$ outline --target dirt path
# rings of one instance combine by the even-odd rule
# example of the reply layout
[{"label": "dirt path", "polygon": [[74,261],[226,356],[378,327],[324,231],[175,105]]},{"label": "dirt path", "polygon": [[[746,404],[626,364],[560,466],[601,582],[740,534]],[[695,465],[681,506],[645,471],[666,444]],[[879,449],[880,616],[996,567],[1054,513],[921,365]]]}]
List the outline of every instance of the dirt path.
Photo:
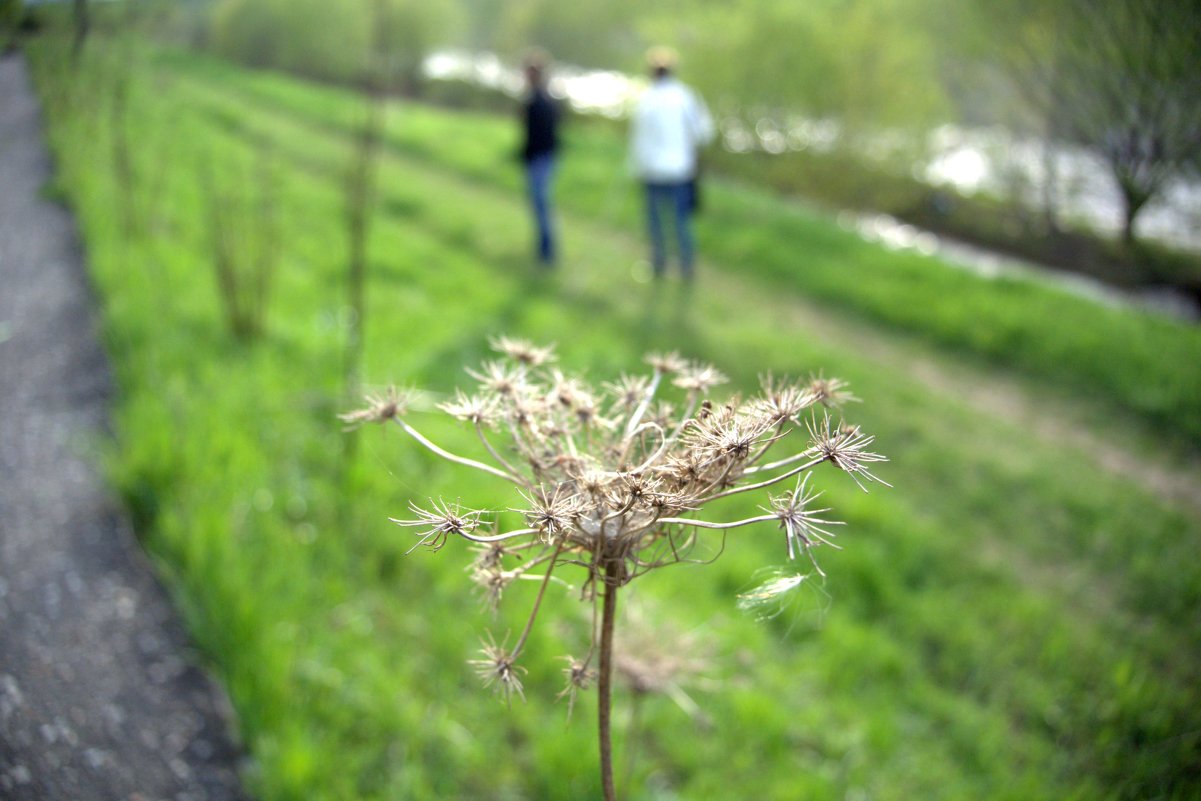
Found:
[{"label": "dirt path", "polygon": [[92,301],[71,219],[65,211],[39,198],[51,165],[41,141],[41,121],[22,58],[0,56],[0,798],[18,801],[177,799],[221,801],[244,798],[235,768],[242,757],[230,738],[228,709],[220,691],[196,665],[185,633],[121,511],[96,472],[95,445],[103,438],[112,386],[104,354],[98,344],[91,311]]}]

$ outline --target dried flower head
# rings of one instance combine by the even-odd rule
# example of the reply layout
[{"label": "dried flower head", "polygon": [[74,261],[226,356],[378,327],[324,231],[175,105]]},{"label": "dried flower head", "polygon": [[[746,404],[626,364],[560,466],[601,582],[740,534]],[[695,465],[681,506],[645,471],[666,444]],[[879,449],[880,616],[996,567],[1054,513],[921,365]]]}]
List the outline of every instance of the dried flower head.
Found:
[{"label": "dried flower head", "polygon": [[496,351],[518,362],[531,367],[537,367],[555,360],[553,345],[542,347],[536,346],[527,340],[523,339],[501,336],[490,340],[491,347]]},{"label": "dried flower head", "polygon": [[478,381],[482,392],[489,393],[498,397],[514,397],[520,395],[526,388],[526,369],[524,364],[512,364],[499,361],[490,361],[484,363],[479,371],[467,370],[468,374]]},{"label": "dried flower head", "polygon": [[[856,427],[835,423],[828,414],[806,421],[810,442],[784,450],[802,413],[816,404],[831,405],[851,398],[842,381],[821,377],[802,382],[764,378],[756,396],[713,400],[707,393],[727,378],[711,365],[687,362],[675,353],[648,356],[651,372],[595,387],[582,377],[551,366],[553,351],[503,336],[491,343],[503,356],[467,372],[479,382],[474,396],[459,392],[439,409],[473,426],[484,451],[479,460],[450,452],[421,434],[404,412],[407,396],[393,391],[369,399],[368,409],[343,416],[347,422],[390,421],[437,456],[513,484],[523,502],[513,509],[524,518],[519,528],[505,528],[499,515],[436,500],[427,508],[411,504],[412,518],[394,522],[416,530],[417,546],[438,550],[454,535],[481,547],[469,572],[490,607],[499,603],[514,580],[537,581],[539,588],[524,629],[511,650],[488,643],[482,659],[473,662],[481,676],[507,700],[521,693],[518,662],[551,585],[572,586],[592,608],[593,627],[586,656],[569,661],[569,693],[590,686],[596,654],[612,653],[610,601],[627,584],[660,567],[694,561],[693,549],[708,536],[723,542],[728,532],[773,522],[783,529],[789,559],[833,543],[832,527],[842,524],[823,517],[830,510],[813,506],[818,493],[811,488],[810,471],[827,462],[850,475],[860,487],[880,480],[870,470],[885,458],[866,449],[874,440]],[[761,514],[741,519],[713,519],[712,502],[737,494],[769,492],[791,481],[793,490],[770,496]],[[627,653],[627,672],[648,688],[656,685],[651,667]],[[570,569],[583,571],[582,580],[568,584],[557,574]]]},{"label": "dried flower head", "polygon": [[572,526],[576,517],[583,508],[576,496],[565,493],[560,485],[549,491],[542,485],[529,494],[521,492],[522,497],[529,503],[529,509],[517,510],[524,514],[528,524],[542,533],[544,542],[552,543]]},{"label": "dried flower head", "polygon": [[808,390],[814,397],[815,401],[826,407],[836,407],[846,402],[859,400],[847,390],[845,381],[835,378],[826,378],[819,374],[810,378]]},{"label": "dried flower head", "polygon": [[587,661],[581,660],[569,655],[562,658],[569,664],[562,670],[568,682],[556,698],[561,699],[565,697],[568,699],[568,717],[572,713],[577,695],[580,690],[588,690],[596,677],[596,671],[592,669]]},{"label": "dried flower head", "polygon": [[645,362],[653,368],[656,372],[665,374],[676,373],[686,369],[688,362],[678,353],[673,351],[665,353],[651,353],[646,356]]},{"label": "dried flower head", "polygon": [[413,527],[425,530],[418,532],[419,540],[409,552],[423,545],[427,546],[433,551],[440,550],[449,535],[469,536],[480,524],[480,518],[487,512],[471,510],[463,511],[459,504],[451,504],[431,500],[432,510],[426,510],[410,502],[410,510],[416,514],[417,518],[413,520],[389,519],[394,523],[403,527]]},{"label": "dried flower head", "polygon": [[830,508],[810,509],[812,503],[821,493],[807,486],[812,474],[806,474],[797,484],[793,492],[771,498],[771,508],[759,507],[779,518],[781,528],[785,530],[789,559],[794,559],[798,549],[807,554],[820,575],[824,575],[810,551],[820,543],[838,549],[830,540],[835,536],[826,526],[842,525],[842,521],[830,521],[819,517]]},{"label": "dried flower head", "polygon": [[[827,462],[850,475],[862,490],[870,482],[886,483],[870,471],[886,458],[868,450],[874,438],[826,413],[805,422],[810,440],[801,447],[787,445],[802,413],[818,403],[827,408],[853,399],[842,380],[817,376],[804,383],[765,378],[756,397],[715,400],[706,396],[727,378],[712,366],[687,362],[676,353],[650,355],[650,376],[626,376],[596,389],[583,378],[552,367],[553,350],[502,336],[491,343],[503,356],[468,373],[479,383],[476,395],[458,394],[439,408],[474,427],[484,454],[477,459],[450,452],[420,433],[406,414],[408,395],[391,390],[341,418],[351,427],[367,422],[392,422],[415,441],[441,458],[512,484],[523,499],[521,527],[506,529],[499,514],[464,508],[459,502],[431,501],[429,510],[410,503],[414,518],[393,522],[416,529],[417,546],[438,551],[452,534],[480,547],[469,574],[494,609],[514,580],[537,582],[538,589],[524,628],[511,650],[489,638],[471,666],[507,702],[523,693],[519,660],[551,585],[573,588],[591,608],[592,631],[584,657],[568,659],[566,696],[571,707],[578,692],[598,683],[602,778],[606,800],[614,797],[608,709],[615,671],[636,693],[665,692],[694,714],[698,711],[681,684],[706,666],[693,643],[676,641],[655,630],[644,645],[629,638],[616,650],[614,634],[618,592],[625,586],[659,567],[701,561],[691,555],[702,539],[717,539],[719,555],[729,532],[773,522],[783,530],[789,559],[832,542],[834,521],[822,517],[830,510],[813,506],[819,494],[810,487],[811,471]],[[792,481],[793,490],[769,497],[759,516],[722,520],[716,501],[739,494],[769,492]],[[749,606],[777,604],[806,578],[796,571],[779,575],[738,600]],[[583,580],[569,585],[557,573],[566,570],[582,570]]]},{"label": "dried flower head", "polygon": [[504,591],[512,581],[519,577],[520,573],[514,570],[505,570],[498,562],[490,564],[478,564],[472,565],[471,574],[472,581],[479,587],[484,604],[493,613],[497,612]]},{"label": "dried flower head", "polygon": [[839,469],[848,473],[860,488],[866,491],[863,480],[878,482],[887,486],[892,486],[871,473],[867,465],[888,460],[885,456],[864,450],[874,441],[874,436],[863,434],[857,426],[834,425],[830,416],[826,413],[820,423],[813,419],[808,425],[812,451],[816,453]]},{"label": "dried flower head", "polygon": [[338,415],[346,425],[345,430],[350,431],[369,423],[385,423],[406,414],[412,393],[398,390],[395,386],[390,385],[381,395],[368,394],[365,399],[367,405],[363,408]]},{"label": "dried flower head", "polygon": [[795,420],[800,413],[821,400],[811,385],[803,387],[795,383],[778,381],[769,375],[761,379],[762,395],[757,405],[757,411],[774,424]]},{"label": "dried flower head", "polygon": [[613,397],[615,406],[622,411],[628,412],[635,408],[645,396],[650,380],[645,376],[623,374],[618,381],[605,384],[605,388]]},{"label": "dried flower head", "polygon": [[702,394],[716,386],[726,383],[728,379],[719,371],[711,365],[697,363],[688,365],[679,371],[679,375],[674,379],[673,384],[687,390]]},{"label": "dried flower head", "polygon": [[460,390],[456,390],[455,399],[451,401],[439,404],[439,408],[459,420],[470,422],[475,425],[490,428],[499,419],[499,406],[494,397],[485,395],[478,395],[468,396]]},{"label": "dried flower head", "polygon": [[486,687],[492,687],[505,702],[509,704],[514,694],[524,699],[523,688],[519,675],[524,673],[525,669],[515,664],[513,655],[501,645],[497,645],[494,640],[489,639],[484,642],[481,649],[482,658],[470,661],[476,672],[482,679]]}]

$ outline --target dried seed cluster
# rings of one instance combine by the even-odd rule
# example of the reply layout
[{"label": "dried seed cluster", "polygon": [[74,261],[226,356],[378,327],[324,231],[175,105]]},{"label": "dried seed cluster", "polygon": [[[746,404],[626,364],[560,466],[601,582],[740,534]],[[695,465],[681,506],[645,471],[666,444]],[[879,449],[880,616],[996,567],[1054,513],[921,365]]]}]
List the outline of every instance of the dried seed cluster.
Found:
[{"label": "dried seed cluster", "polygon": [[[373,422],[392,423],[438,456],[511,482],[517,488],[524,527],[501,531],[498,514],[432,499],[426,509],[412,504],[412,518],[393,521],[416,530],[417,544],[438,551],[452,535],[477,544],[479,552],[470,572],[489,604],[498,604],[506,587],[518,578],[539,581],[541,587],[525,629],[512,650],[489,639],[474,667],[507,698],[522,691],[517,661],[554,572],[566,564],[584,570],[583,597],[596,605],[598,585],[617,588],[656,568],[689,560],[693,545],[708,531],[724,531],[772,521],[783,530],[789,558],[812,557],[813,548],[832,544],[834,522],[821,516],[830,510],[813,507],[818,494],[809,485],[809,471],[825,462],[847,473],[862,488],[880,480],[871,470],[886,458],[868,450],[874,439],[854,427],[835,422],[829,411],[852,399],[842,381],[817,376],[804,381],[763,380],[760,393],[746,400],[710,401],[707,393],[727,379],[715,368],[669,353],[648,355],[649,375],[625,375],[598,388],[555,367],[554,350],[507,337],[492,342],[500,357],[468,372],[478,384],[473,395],[460,392],[439,408],[474,428],[489,461],[470,459],[440,448],[411,425],[410,394],[391,389],[341,418],[351,427]],[[739,493],[769,491],[791,480],[794,486],[769,497],[762,515],[734,521],[709,520],[704,513],[710,502]],[[590,684],[598,641],[595,621],[591,647],[584,658],[568,658],[568,696]],[[789,435],[800,430],[809,434],[802,447],[777,455]]]}]

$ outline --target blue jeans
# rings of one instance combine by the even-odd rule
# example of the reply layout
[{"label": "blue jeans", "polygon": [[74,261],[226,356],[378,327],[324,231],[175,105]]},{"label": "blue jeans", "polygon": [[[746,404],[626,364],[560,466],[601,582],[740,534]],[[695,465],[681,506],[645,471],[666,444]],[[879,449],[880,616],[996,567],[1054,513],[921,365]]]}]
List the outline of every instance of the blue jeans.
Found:
[{"label": "blue jeans", "polygon": [[665,270],[667,259],[663,221],[664,213],[672,215],[682,275],[686,278],[692,278],[694,250],[691,226],[691,198],[689,181],[674,183],[646,183],[647,216],[652,252],[652,264],[656,277],[662,276]]},{"label": "blue jeans", "polygon": [[535,157],[526,162],[528,192],[536,223],[536,250],[539,261],[548,265],[555,261],[555,241],[550,208],[550,191],[555,165],[554,154],[544,154]]}]

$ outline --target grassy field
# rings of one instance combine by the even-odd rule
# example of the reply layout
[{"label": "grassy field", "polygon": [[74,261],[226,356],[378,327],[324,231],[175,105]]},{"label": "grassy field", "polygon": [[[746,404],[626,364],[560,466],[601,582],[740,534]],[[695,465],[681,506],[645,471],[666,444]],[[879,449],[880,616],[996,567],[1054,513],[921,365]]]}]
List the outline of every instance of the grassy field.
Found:
[{"label": "grassy field", "polygon": [[[752,390],[760,373],[840,375],[864,401],[848,410],[893,461],[878,472],[895,487],[863,494],[843,475],[817,476],[845,529],[842,551],[822,554],[827,580],[806,584],[769,623],[739,613],[734,597],[785,554],[771,525],[732,539],[714,566],[679,568],[633,586],[656,624],[704,637],[713,667],[689,692],[703,712],[694,718],[664,697],[646,699],[638,731],[618,734],[619,765],[634,742],[630,799],[1201,798],[1199,487],[1196,453],[1201,436],[1201,333],[1132,311],[1110,310],[1026,280],[983,281],[930,258],[884,250],[755,188],[714,182],[700,223],[702,274],[695,289],[645,283],[637,192],[621,174],[621,140],[603,126],[572,130],[559,184],[566,258],[554,276],[533,270],[511,119],[390,104],[370,256],[364,373],[376,388],[394,380],[448,394],[487,353],[487,338],[503,332],[557,344],[561,361],[599,380],[636,368],[644,351],[675,348],[725,369],[735,390]],[[343,463],[341,363],[345,324],[344,178],[362,102],[344,92],[232,67],[194,54],[99,42],[72,73],[61,42],[47,36],[29,45],[61,174],[49,191],[76,209],[104,313],[105,335],[120,384],[111,472],[207,654],[232,695],[254,763],[251,786],[263,799],[572,799],[597,796],[592,698],[566,718],[558,657],[579,642],[584,608],[566,591],[530,641],[525,700],[508,709],[480,687],[468,664],[486,630],[518,630],[534,591],[518,587],[494,621],[468,587],[465,548],[404,556],[411,540],[386,519],[440,494],[494,509],[515,504],[500,485],[446,465],[392,432],[361,431],[354,462]],[[263,339],[242,344],[225,331],[213,271],[205,187],[245,180],[270,163],[281,252]],[[474,454],[471,436],[431,413],[421,423],[440,441]],[[115,126],[123,126],[132,161],[122,176]],[[754,500],[729,506],[730,516],[757,513]],[[618,721],[632,712],[621,692]]]}]

